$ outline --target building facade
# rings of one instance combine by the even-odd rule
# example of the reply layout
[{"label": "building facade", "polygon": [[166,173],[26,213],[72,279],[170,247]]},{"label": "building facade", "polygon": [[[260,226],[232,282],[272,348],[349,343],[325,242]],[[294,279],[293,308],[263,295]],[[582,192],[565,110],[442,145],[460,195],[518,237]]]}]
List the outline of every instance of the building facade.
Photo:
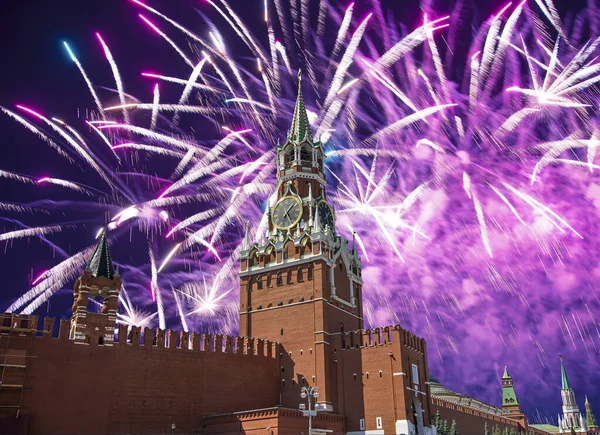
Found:
[{"label": "building facade", "polygon": [[[267,204],[267,226],[260,234],[247,228],[240,260],[240,337],[203,334],[115,325],[121,279],[112,262],[107,240],[104,234],[83,273],[75,282],[72,319],[61,321],[56,335],[53,319],[28,316],[7,313],[0,316],[0,433],[56,434],[257,433],[307,433],[307,419],[300,410],[302,388],[317,387],[313,431],[356,434],[407,434],[483,433],[548,433],[530,426],[519,405],[512,379],[506,370],[502,379],[502,409],[447,390],[429,375],[426,341],[398,325],[364,329],[361,261],[353,241],[346,240],[337,232],[334,207],[327,194],[323,146],[313,138],[302,94],[302,76],[291,128],[286,143],[277,146],[277,181],[275,198]],[[566,425],[585,424],[563,382]],[[89,309],[90,298],[102,299],[101,312]]]}]

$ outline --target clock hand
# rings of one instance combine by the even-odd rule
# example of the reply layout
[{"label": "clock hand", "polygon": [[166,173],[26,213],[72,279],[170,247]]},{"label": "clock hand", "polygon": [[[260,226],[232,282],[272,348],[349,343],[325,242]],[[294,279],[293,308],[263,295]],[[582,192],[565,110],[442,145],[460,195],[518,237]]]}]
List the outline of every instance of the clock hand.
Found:
[{"label": "clock hand", "polygon": [[285,211],[284,216],[285,216],[289,218],[289,211],[293,208],[294,204],[293,204]]}]

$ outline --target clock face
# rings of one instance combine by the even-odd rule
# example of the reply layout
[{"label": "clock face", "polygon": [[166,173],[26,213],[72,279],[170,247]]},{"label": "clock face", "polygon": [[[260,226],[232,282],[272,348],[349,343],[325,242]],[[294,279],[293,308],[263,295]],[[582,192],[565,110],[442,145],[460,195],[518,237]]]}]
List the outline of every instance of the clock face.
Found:
[{"label": "clock face", "polygon": [[272,213],[272,221],[275,226],[280,229],[289,229],[298,223],[302,215],[302,206],[301,202],[298,198],[291,196],[286,196],[277,203]]},{"label": "clock face", "polygon": [[322,200],[318,203],[317,207],[319,215],[320,224],[323,229],[327,226],[329,226],[330,230],[334,230],[334,217],[333,212],[331,208],[327,202]]}]

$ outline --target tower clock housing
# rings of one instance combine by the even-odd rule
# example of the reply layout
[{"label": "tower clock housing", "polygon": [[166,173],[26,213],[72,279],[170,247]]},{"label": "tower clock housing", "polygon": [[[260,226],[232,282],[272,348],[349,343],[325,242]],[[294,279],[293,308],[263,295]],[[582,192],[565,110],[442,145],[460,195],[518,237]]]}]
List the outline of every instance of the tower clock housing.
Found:
[{"label": "tower clock housing", "polygon": [[361,261],[356,251],[336,230],[333,204],[327,198],[323,148],[321,143],[313,139],[302,93],[302,77],[299,73],[299,90],[292,123],[286,142],[277,146],[277,198],[273,205],[268,206],[268,228],[265,235],[255,235],[254,243],[247,232],[241,256],[240,335],[268,339],[282,343],[281,390],[281,405],[297,408],[300,400],[300,391],[303,385],[319,386],[318,406],[321,410],[335,412],[338,407],[337,352],[341,351],[344,330],[350,331],[363,329]]}]

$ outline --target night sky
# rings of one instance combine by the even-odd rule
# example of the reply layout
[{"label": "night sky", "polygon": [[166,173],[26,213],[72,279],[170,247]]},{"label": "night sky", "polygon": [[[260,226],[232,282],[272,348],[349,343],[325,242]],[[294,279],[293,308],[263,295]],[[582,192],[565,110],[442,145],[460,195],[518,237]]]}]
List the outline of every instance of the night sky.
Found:
[{"label": "night sky", "polygon": [[[64,50],[62,41],[67,41],[75,51],[96,86],[113,86],[111,71],[93,34],[100,31],[117,60],[127,92],[145,101],[151,101],[154,82],[140,79],[140,71],[155,71],[178,77],[187,77],[189,69],[159,36],[142,24],[137,16],[141,10],[127,0],[78,1],[74,0],[42,1],[21,0],[0,2],[0,52],[2,56],[2,83],[0,87],[0,105],[12,109],[17,104],[23,104],[58,118],[74,120],[95,107],[79,72]],[[84,180],[89,187],[102,189],[102,182],[96,177],[87,178],[87,168],[70,164],[20,125],[2,114],[0,118],[0,169],[35,177],[52,176],[58,178]],[[7,308],[14,300],[29,289],[32,278],[38,273],[55,265],[57,261],[51,248],[34,237],[10,242],[0,242],[0,271],[4,276],[0,301],[0,310]],[[526,412],[532,417],[538,414],[552,418],[560,411],[560,376],[557,355],[549,357],[556,367],[533,374],[525,371],[511,373],[515,379],[516,390]],[[583,395],[587,394],[598,415],[600,411],[600,368],[598,351],[593,348],[589,356],[580,346],[575,349],[565,345],[563,351],[579,404],[583,411]],[[444,367],[437,359],[434,363],[430,354],[430,372],[448,387],[482,398],[493,397],[493,404],[499,405],[501,368],[512,361],[470,360],[468,367],[463,367],[462,376],[481,380],[479,373],[483,367],[493,367],[499,370],[497,378],[485,377],[486,384],[474,386],[470,379],[459,379],[446,372],[441,376],[436,375],[436,367]],[[150,4],[199,34],[204,31],[198,10],[220,23],[219,18],[202,0],[147,0]],[[51,237],[68,254],[77,252],[90,244],[90,237],[104,221],[104,214],[96,209],[73,218],[73,229]],[[39,186],[22,184],[0,178],[0,202],[24,203],[40,200]],[[382,5],[410,28],[416,27],[420,19],[419,1],[414,0],[383,0]],[[68,317],[71,301],[72,282],[36,312]],[[234,9],[252,25],[261,26],[262,0],[231,0]],[[553,396],[537,397],[535,402],[519,391],[534,391],[539,378],[555,386]],[[504,6],[504,0],[479,0],[473,2],[482,18]],[[17,215],[3,216],[0,211],[0,233],[20,228]],[[577,13],[584,1],[556,1],[561,15]],[[77,195],[53,186],[45,186],[48,198],[76,199]],[[134,252],[112,251],[113,258],[124,265],[133,258]],[[215,136],[213,125],[196,124],[196,134]],[[516,349],[506,357],[514,359],[537,359],[535,355],[523,355]],[[30,216],[22,219],[31,226],[46,222],[42,217]],[[176,99],[179,94],[165,87],[163,100]],[[441,14],[445,12],[444,2],[432,2]],[[367,2],[357,2],[359,10],[368,11]],[[60,222],[69,222],[70,211],[66,211]],[[430,340],[425,331],[412,330]],[[455,364],[460,364],[460,356],[452,355]],[[154,21],[167,28],[157,17]],[[486,355],[482,348],[478,353]]]}]

